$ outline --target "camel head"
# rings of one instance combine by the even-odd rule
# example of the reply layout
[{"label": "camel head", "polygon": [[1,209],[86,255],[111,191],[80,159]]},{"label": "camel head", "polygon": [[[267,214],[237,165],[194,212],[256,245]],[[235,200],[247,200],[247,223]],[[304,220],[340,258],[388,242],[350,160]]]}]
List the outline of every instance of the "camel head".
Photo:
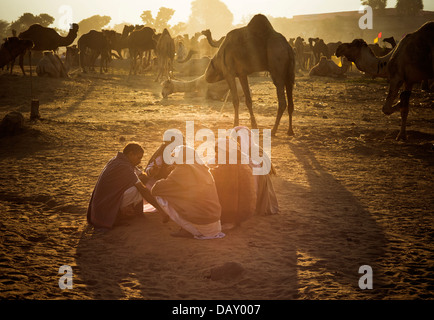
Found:
[{"label": "camel head", "polygon": [[211,33],[210,29],[205,29],[207,30],[203,30],[201,33],[202,35],[211,37]]},{"label": "camel head", "polygon": [[163,98],[167,98],[168,96],[174,92],[174,86],[173,82],[169,79],[168,79],[161,83],[162,89],[162,94]]},{"label": "camel head", "polygon": [[336,56],[338,57],[345,56],[350,62],[354,62],[360,57],[362,50],[366,49],[370,50],[367,44],[364,40],[360,39],[355,39],[350,43],[343,43],[338,46],[336,50]]},{"label": "camel head", "polygon": [[125,37],[129,35],[129,33],[131,33],[135,28],[135,26],[133,25],[124,25],[123,32],[122,30],[122,35]]},{"label": "camel head", "polygon": [[71,26],[70,30],[75,33],[77,33],[79,29],[79,25],[76,23],[72,23]]}]

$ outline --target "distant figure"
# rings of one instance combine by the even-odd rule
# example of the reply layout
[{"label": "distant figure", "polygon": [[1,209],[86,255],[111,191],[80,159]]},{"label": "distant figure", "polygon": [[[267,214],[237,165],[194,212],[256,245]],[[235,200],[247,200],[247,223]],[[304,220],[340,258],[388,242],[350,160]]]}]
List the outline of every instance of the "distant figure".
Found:
[{"label": "distant figure", "polygon": [[131,142],[126,145],[121,153],[120,152],[107,163],[99,177],[91,197],[87,213],[87,222],[97,228],[106,229],[110,229],[120,220],[124,218],[134,217],[143,213],[143,198],[158,209],[161,209],[151,196],[149,191],[139,178],[141,174],[140,170],[136,166],[140,164],[144,151],[142,147],[137,143]]}]

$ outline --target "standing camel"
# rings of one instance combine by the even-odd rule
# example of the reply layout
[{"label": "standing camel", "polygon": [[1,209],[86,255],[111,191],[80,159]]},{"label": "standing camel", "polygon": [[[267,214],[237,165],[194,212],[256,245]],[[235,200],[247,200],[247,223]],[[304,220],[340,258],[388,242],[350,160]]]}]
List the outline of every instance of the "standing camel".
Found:
[{"label": "standing camel", "polygon": [[110,58],[111,47],[116,35],[115,30],[104,30],[100,31],[92,30],[87,33],[82,35],[78,40],[78,47],[80,52],[79,56],[80,61],[80,65],[83,73],[86,73],[86,65],[92,68],[96,59],[101,55],[100,64],[100,73],[104,72],[103,71],[103,65],[108,63],[107,62]]},{"label": "standing camel", "polygon": [[[68,46],[74,41],[77,36],[78,28],[78,24],[72,24],[68,34],[64,37],[60,36],[53,28],[44,27],[38,24],[34,24],[29,27],[26,31],[20,33],[18,36],[20,39],[31,40],[34,44],[32,50],[35,51],[46,51],[44,50],[54,51],[58,49],[59,47]],[[21,68],[23,75],[25,74],[23,63],[25,52],[20,55],[19,60],[19,64]],[[12,62],[10,71],[12,74],[12,70],[14,62]]]},{"label": "standing camel", "polygon": [[[137,71],[137,59],[141,60],[144,52],[150,52],[151,50],[155,50],[157,42],[154,38],[155,34],[154,28],[146,27],[141,27],[139,28],[135,28],[128,36],[127,40],[131,62],[129,74],[130,76],[133,71],[135,75]],[[148,65],[150,62],[150,53],[148,59]]]},{"label": "standing camel", "polygon": [[[426,80],[434,79],[434,21],[423,24],[419,29],[412,33],[407,34],[390,53],[383,57],[376,57],[371,51],[366,49],[367,45],[363,40],[355,40],[351,43],[342,44],[336,51],[337,55],[342,55],[346,56],[348,60],[353,61],[360,70],[374,74],[378,74],[389,79],[389,88],[387,97],[382,109],[383,113],[389,115],[399,110],[401,113],[401,127],[396,140],[406,140],[406,124],[409,108],[409,101],[413,85]],[[403,84],[404,88],[400,95],[400,100],[397,104],[393,105],[396,98]]]},{"label": "standing camel", "polygon": [[208,42],[211,47],[218,48],[221,44],[223,41],[225,37],[224,36],[222,37],[217,41],[212,38],[211,31],[208,29],[206,29],[201,32],[206,38]]},{"label": "standing camel", "polygon": [[9,37],[5,39],[0,48],[0,69],[12,62],[15,58],[33,47],[33,42],[30,40],[22,40],[17,37]]},{"label": "standing camel", "polygon": [[156,45],[155,53],[157,57],[158,63],[158,72],[155,81],[156,82],[161,78],[159,77],[164,77],[169,78],[170,73],[173,72],[173,62],[175,55],[175,44],[173,39],[170,35],[169,31],[165,28],[160,36]]},{"label": "standing camel", "polygon": [[350,43],[341,43],[336,50],[336,57],[340,57],[345,56],[349,61],[354,62],[356,66],[359,70],[364,72],[369,75],[376,77],[388,78],[388,72],[386,67],[392,55],[392,51],[386,55],[381,57],[377,57],[365,41],[361,39],[355,39]]},{"label": "standing camel", "polygon": [[[292,115],[294,108],[292,95],[295,76],[294,67],[295,63],[293,50],[283,35],[275,31],[267,18],[261,14],[257,14],[251,20],[247,26],[230,31],[226,36],[217,53],[211,60],[205,74],[206,81],[212,83],[225,79],[228,83],[230,89],[235,112],[234,121],[234,126],[239,126],[239,100],[236,85],[235,78],[238,77],[243,90],[247,107],[249,111],[252,128],[258,128],[252,107],[252,101],[247,76],[255,72],[268,71],[277,90],[278,104],[278,111],[274,126],[272,130],[272,135],[276,134],[280,120],[285,110],[288,109],[289,121],[288,135],[293,135],[292,122]],[[285,98],[285,88],[288,101]]]},{"label": "standing camel", "polygon": [[123,59],[122,54],[122,50],[128,48],[128,43],[127,41],[129,33],[133,31],[135,26],[131,25],[125,25],[123,29],[122,33],[116,33],[116,36],[112,45],[111,49],[117,52],[117,54],[113,53],[111,54],[115,56],[115,57],[119,59]]},{"label": "standing camel", "polygon": [[[323,40],[324,39],[316,38],[309,38],[308,41],[309,41],[309,45],[313,53],[315,61],[314,64],[318,64],[322,55],[326,56],[329,59],[331,59],[331,55],[329,52],[328,47]],[[315,44],[311,43],[315,42]]]}]

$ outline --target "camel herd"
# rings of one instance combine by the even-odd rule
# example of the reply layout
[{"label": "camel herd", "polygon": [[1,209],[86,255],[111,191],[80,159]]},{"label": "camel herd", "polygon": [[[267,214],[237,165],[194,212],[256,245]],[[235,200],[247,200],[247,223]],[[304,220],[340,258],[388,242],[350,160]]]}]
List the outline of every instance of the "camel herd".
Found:
[{"label": "camel herd", "polygon": [[[247,76],[264,70],[270,77],[276,89],[278,108],[272,135],[276,134],[283,113],[287,110],[289,118],[288,135],[293,135],[292,114],[294,109],[293,92],[295,73],[300,70],[309,71],[309,76],[321,76],[342,77],[354,63],[359,70],[370,76],[386,78],[389,82],[388,96],[382,110],[387,115],[397,111],[401,112],[402,123],[397,139],[406,139],[406,123],[412,86],[420,82],[426,90],[432,87],[434,76],[434,21],[428,22],[396,43],[393,37],[382,39],[390,44],[391,48],[381,47],[377,44],[367,44],[363,39],[356,39],[349,43],[336,42],[328,43],[318,38],[309,38],[307,44],[302,37],[287,39],[280,33],[275,31],[268,19],[262,13],[254,16],[246,26],[232,30],[218,40],[213,40],[210,29],[195,33],[191,38],[187,35],[172,37],[166,28],[160,33],[148,26],[125,26],[121,34],[113,30],[91,31],[77,38],[77,45],[72,45],[78,35],[78,24],[72,24],[67,36],[61,36],[53,29],[35,24],[19,34],[5,39],[0,48],[0,67],[8,67],[11,74],[16,57],[24,76],[23,60],[26,52],[46,51],[36,66],[36,71],[39,76],[66,77],[73,66],[79,66],[84,73],[94,69],[95,62],[100,56],[100,73],[106,71],[111,60],[130,58],[129,76],[155,68],[156,81],[162,80],[162,94],[166,99],[172,92],[194,92],[210,98],[222,99],[230,93],[234,109],[234,127],[239,124],[239,98],[244,97],[250,115],[251,127],[257,128]],[[180,75],[198,77],[192,80],[173,79],[175,69]],[[55,54],[59,47],[66,47],[66,56],[63,61]],[[341,57],[341,67],[332,60],[332,56]],[[393,105],[402,86],[404,86],[397,103]]]}]

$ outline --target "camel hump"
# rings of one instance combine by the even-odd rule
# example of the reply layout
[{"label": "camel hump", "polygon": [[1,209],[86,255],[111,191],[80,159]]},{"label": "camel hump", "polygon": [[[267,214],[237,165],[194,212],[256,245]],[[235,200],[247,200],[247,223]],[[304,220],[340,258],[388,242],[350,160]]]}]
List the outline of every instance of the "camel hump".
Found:
[{"label": "camel hump", "polygon": [[261,37],[265,37],[269,35],[270,33],[274,31],[274,29],[269,21],[266,16],[265,16],[261,14],[256,14],[251,20],[248,24],[247,27],[251,33],[257,36]]},{"label": "camel hump", "polygon": [[359,47],[367,46],[367,44],[365,40],[361,39],[354,39],[351,43],[351,44],[356,46]]}]

